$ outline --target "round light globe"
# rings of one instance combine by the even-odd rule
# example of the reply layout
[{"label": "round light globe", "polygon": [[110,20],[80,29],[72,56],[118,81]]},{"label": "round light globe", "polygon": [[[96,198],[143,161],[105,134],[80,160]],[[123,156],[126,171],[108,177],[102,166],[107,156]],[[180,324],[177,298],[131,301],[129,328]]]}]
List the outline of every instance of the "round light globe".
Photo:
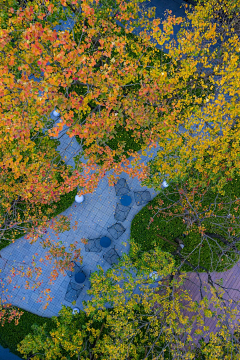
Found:
[{"label": "round light globe", "polygon": [[162,188],[163,187],[165,188],[169,186],[165,180],[164,180],[162,184]]},{"label": "round light globe", "polygon": [[55,110],[53,112],[53,116],[57,117],[61,114]]},{"label": "round light globe", "polygon": [[75,201],[78,203],[82,203],[84,200],[84,196],[82,195],[80,196],[76,195],[75,197]]},{"label": "round light globe", "polygon": [[79,307],[78,309],[77,307],[73,309],[72,314],[74,315],[80,312]]},{"label": "round light globe", "polygon": [[157,280],[158,276],[158,272],[154,271],[150,273],[149,276],[151,279],[156,280]]}]

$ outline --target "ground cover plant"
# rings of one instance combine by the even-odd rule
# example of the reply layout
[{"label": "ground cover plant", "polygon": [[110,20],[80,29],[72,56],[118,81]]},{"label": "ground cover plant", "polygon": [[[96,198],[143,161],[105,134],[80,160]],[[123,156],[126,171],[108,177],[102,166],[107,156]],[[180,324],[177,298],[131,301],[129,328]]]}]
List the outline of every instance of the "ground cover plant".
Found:
[{"label": "ground cover plant", "polygon": [[31,332],[31,328],[33,324],[40,326],[46,323],[46,329],[52,329],[52,322],[51,318],[43,317],[37,315],[20,308],[13,307],[13,311],[15,309],[22,314],[16,324],[14,320],[10,322],[6,321],[4,325],[0,330],[0,344],[4,347],[9,349],[12,352],[22,358],[22,354],[17,350],[17,345]]},{"label": "ground cover plant", "polygon": [[[186,183],[171,184],[169,187],[163,190],[135,216],[131,224],[131,236],[140,246],[142,250],[148,251],[156,246],[175,255],[177,267],[182,264],[182,270],[191,271],[196,268],[198,272],[215,271],[219,272],[228,270],[238,261],[240,252],[240,243],[239,239],[240,230],[239,226],[240,212],[239,208],[240,192],[240,177],[238,176],[227,183],[224,187],[225,195],[218,194],[214,193],[210,187],[203,189],[197,186],[193,189]],[[185,245],[181,252],[176,251],[181,243]],[[186,264],[184,260],[188,260]]]}]

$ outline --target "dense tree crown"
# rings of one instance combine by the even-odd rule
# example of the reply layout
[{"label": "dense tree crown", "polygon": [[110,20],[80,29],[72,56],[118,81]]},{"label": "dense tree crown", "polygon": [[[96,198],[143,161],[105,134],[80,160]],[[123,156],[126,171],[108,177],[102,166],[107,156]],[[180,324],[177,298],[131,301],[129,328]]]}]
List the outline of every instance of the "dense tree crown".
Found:
[{"label": "dense tree crown", "polygon": [[[72,309],[63,307],[58,318],[53,318],[54,324],[50,331],[44,326],[33,326],[33,332],[26,337],[19,345],[18,350],[26,357],[32,355],[35,360],[48,359],[100,359],[161,359],[194,359],[196,354],[196,344],[203,332],[208,332],[209,340],[202,352],[205,359],[230,359],[230,357],[223,357],[229,353],[234,352],[232,359],[237,359],[234,355],[239,353],[239,345],[236,336],[232,336],[231,327],[237,312],[225,305],[220,296],[224,295],[224,291],[220,293],[212,289],[212,297],[210,302],[206,296],[198,303],[192,300],[186,291],[182,291],[181,286],[184,280],[184,272],[180,277],[173,279],[174,269],[174,261],[171,255],[156,248],[152,251],[143,253],[136,244],[132,243],[132,259],[125,255],[118,266],[105,272],[100,268],[91,278],[92,288],[88,291],[94,298],[84,306],[85,314],[72,315]],[[213,316],[217,317],[218,333],[214,334],[206,325],[206,321]],[[157,278],[151,278],[149,274],[154,270],[157,274]],[[187,316],[182,314],[183,307],[189,311]]]},{"label": "dense tree crown", "polygon": [[[42,204],[59,200],[61,194],[72,191],[79,184],[82,193],[91,192],[108,170],[113,169],[116,175],[123,170],[143,180],[148,174],[148,168],[139,161],[139,154],[133,150],[124,151],[126,142],[118,139],[119,129],[130,135],[143,151],[159,144],[161,149],[151,166],[151,181],[157,187],[166,175],[173,180],[186,177],[192,165],[219,188],[238,171],[238,114],[239,40],[234,30],[223,25],[219,32],[212,1],[196,7],[197,11],[186,15],[191,25],[190,29],[186,20],[170,16],[163,22],[163,33],[159,29],[160,19],[149,20],[154,14],[151,8],[146,12],[139,7],[139,2],[108,2],[101,4],[86,2],[59,3],[55,1],[41,4],[34,2],[23,8],[13,1],[1,18],[1,164],[2,214],[2,222],[6,224],[5,213],[10,211],[16,199],[27,202],[27,208],[33,208],[32,204]],[[68,173],[57,161],[56,145],[50,140],[58,136],[64,125],[68,126],[67,133],[70,137],[77,136],[83,148],[76,158],[76,169]],[[182,24],[182,29],[179,33],[178,44],[169,43],[169,57],[155,48],[154,41],[163,46],[173,31],[174,24]],[[56,19],[65,19],[70,11],[75,13],[75,25],[72,31],[58,32],[52,28],[57,24]],[[49,112],[55,107],[61,112],[61,120],[56,126],[49,119]],[[221,6],[228,15],[238,8],[237,1],[228,6],[226,2],[221,2]],[[144,28],[137,40],[130,32],[139,26]],[[221,40],[221,46],[210,52],[210,46]],[[192,124],[200,130],[194,136],[190,135]],[[126,25],[125,31],[116,24],[116,19]],[[209,137],[204,136],[203,128],[207,123]],[[28,76],[32,74],[41,79],[38,83]],[[117,148],[110,147],[113,138],[117,141]],[[224,94],[230,93],[231,101],[224,100]],[[20,219],[12,219],[6,226],[11,226]],[[133,157],[130,168],[129,154]],[[108,179],[113,182],[114,178],[110,174]],[[222,135],[216,136],[221,129]],[[187,131],[180,131],[181,126]],[[67,9],[65,14],[62,5]],[[63,180],[60,184],[59,175]],[[219,177],[224,170],[224,176]]]}]

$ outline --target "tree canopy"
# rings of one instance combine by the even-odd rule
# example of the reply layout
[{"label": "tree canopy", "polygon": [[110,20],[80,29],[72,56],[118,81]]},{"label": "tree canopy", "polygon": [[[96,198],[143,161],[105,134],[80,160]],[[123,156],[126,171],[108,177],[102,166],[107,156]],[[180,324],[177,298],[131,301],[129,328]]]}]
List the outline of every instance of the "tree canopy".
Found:
[{"label": "tree canopy", "polygon": [[[38,209],[43,205],[58,201],[61,195],[72,192],[79,185],[80,194],[92,192],[107,172],[110,185],[122,171],[141,180],[147,179],[147,184],[158,189],[165,178],[175,183],[188,180],[191,186],[195,186],[196,178],[188,176],[192,168],[198,172],[201,187],[211,184],[212,190],[224,193],[224,186],[229,178],[234,178],[239,172],[239,64],[240,44],[236,29],[240,5],[239,0],[231,2],[224,0],[202,0],[184,19],[169,15],[166,20],[154,19],[154,8],[146,10],[139,5],[144,1],[132,0],[127,2],[123,0],[95,2],[90,0],[77,1],[53,0],[39,2],[35,0],[25,3],[12,0],[2,0],[0,14],[0,116],[0,174],[1,203],[0,214],[1,234],[8,230],[21,225],[26,218],[33,226],[28,238],[38,239],[36,226],[46,226],[51,214],[39,219]],[[56,148],[56,140],[66,124],[69,137],[78,136],[82,149],[75,158],[75,169],[67,168],[61,163]],[[117,138],[119,127],[126,133],[131,133],[143,152],[159,145],[158,154],[149,167],[140,162],[140,155],[134,148],[124,152],[126,143]],[[60,21],[73,14],[75,18],[74,30],[57,32],[54,28]],[[166,45],[169,51],[168,55],[156,49],[155,44],[162,46],[168,42],[176,24],[181,24],[177,44],[173,41]],[[54,256],[62,256],[69,260],[64,248],[47,240]],[[121,345],[109,338],[108,343],[112,345],[106,351],[118,356]],[[49,113],[56,108],[61,114],[61,121],[56,123],[49,119]],[[139,26],[142,30],[137,37],[130,33]],[[110,145],[112,139],[117,139],[118,146],[113,149]],[[179,347],[179,340],[170,336],[166,339],[176,341]],[[128,344],[121,349],[126,354]],[[137,351],[133,344],[132,355]],[[158,29],[161,22],[164,30]],[[41,80],[34,81],[32,75]],[[178,334],[183,330],[176,327]],[[64,218],[62,228],[66,228]],[[125,26],[124,31],[118,22]]]},{"label": "tree canopy", "polygon": [[[200,302],[193,301],[186,290],[181,289],[185,276],[176,276],[174,260],[169,253],[164,253],[158,247],[151,251],[142,253],[138,246],[133,243],[133,261],[129,256],[125,255],[118,264],[105,272],[99,265],[99,271],[91,275],[91,288],[88,292],[94,297],[84,305],[85,316],[84,321],[79,322],[83,314],[73,315],[71,308],[67,309],[63,308],[58,317],[53,319],[57,326],[47,333],[44,327],[33,326],[33,331],[19,344],[18,349],[25,357],[30,356],[34,359],[39,360],[43,357],[50,360],[55,359],[120,359],[195,359],[196,349],[200,335],[207,332],[209,336],[209,342],[201,349],[205,359],[230,358],[223,356],[234,350],[234,357],[230,359],[237,359],[239,352],[239,343],[236,335],[232,333],[231,326],[236,316],[236,311],[225,305],[218,293],[212,289],[212,295],[210,301],[205,295]],[[212,317],[216,317],[217,321],[218,333],[211,331],[205,322]],[[183,308],[188,310],[188,314],[183,314]],[[150,276],[154,270],[154,276]]]},{"label": "tree canopy", "polygon": [[[39,203],[43,204],[59,200],[61,194],[72,191],[78,184],[83,194],[93,191],[102,177],[111,169],[115,172],[109,176],[110,184],[123,169],[128,173],[143,180],[148,174],[148,167],[141,163],[139,154],[135,151],[123,151],[125,143],[119,139],[117,148],[112,149],[108,142],[117,137],[119,126],[126,132],[133,132],[133,137],[143,151],[157,145],[162,149],[151,165],[152,181],[156,187],[167,174],[172,179],[186,177],[192,165],[207,177],[220,188],[229,176],[234,176],[237,170],[237,141],[238,133],[236,121],[238,114],[237,98],[238,88],[238,54],[239,42],[234,31],[222,27],[225,31],[220,50],[210,51],[210,46],[223,38],[223,32],[217,32],[213,17],[213,0],[197,7],[195,11],[187,14],[187,18],[191,23],[191,31],[186,20],[170,16],[163,22],[163,33],[159,29],[160,19],[149,20],[154,14],[152,8],[145,12],[139,6],[140,2],[104,2],[100,4],[87,1],[80,4],[54,1],[42,4],[33,1],[22,8],[13,1],[7,13],[5,6],[1,20],[1,82],[2,148],[1,177],[3,193],[1,212],[2,222],[6,224],[6,215],[18,199],[25,200],[30,208]],[[56,149],[50,141],[57,136],[66,124],[69,137],[78,136],[83,150],[75,157],[76,167],[72,172],[66,173],[65,168],[54,162],[57,157]],[[169,44],[169,57],[155,49],[155,42],[161,45],[168,41],[175,24],[182,24],[182,29],[179,33],[178,45]],[[71,11],[75,16],[75,25],[72,31],[57,32],[54,28],[57,19],[65,19]],[[49,112],[55,107],[61,112],[61,121],[56,124],[49,122]],[[231,89],[231,101],[222,106],[221,93],[229,92],[229,85]],[[202,126],[211,124],[209,130],[211,139],[202,137]],[[137,40],[130,33],[139,26],[144,28]],[[191,125],[199,126],[199,135],[191,137]],[[215,96],[211,93],[217,85],[219,94],[212,106],[210,100]],[[230,119],[225,127],[226,115],[233,115],[234,129]],[[239,5],[235,3],[225,11],[231,12]],[[6,226],[13,227],[17,219],[10,220]],[[41,77],[39,83],[33,80],[30,75]],[[125,25],[125,31],[116,23],[116,19]],[[225,134],[220,137],[215,135],[223,128]],[[216,151],[220,141],[224,142],[224,147]],[[187,129],[184,133],[178,130],[180,125]],[[211,120],[204,115],[210,109]],[[224,173],[220,180],[217,176],[222,169]],[[60,185],[58,174],[65,180]],[[234,142],[234,150],[226,150]],[[204,22],[198,19],[204,12]],[[219,111],[212,112],[213,105]],[[213,152],[217,154],[212,161]],[[216,82],[216,76],[222,78]],[[132,154],[132,161],[127,159]]]}]

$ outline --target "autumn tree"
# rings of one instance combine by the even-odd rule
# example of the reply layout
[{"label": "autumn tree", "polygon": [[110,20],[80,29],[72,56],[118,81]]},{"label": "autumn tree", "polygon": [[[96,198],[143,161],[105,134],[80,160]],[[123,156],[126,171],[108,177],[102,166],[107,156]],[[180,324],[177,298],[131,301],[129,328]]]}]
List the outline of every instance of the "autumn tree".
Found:
[{"label": "autumn tree", "polygon": [[[1,20],[1,82],[0,86],[1,104],[1,207],[1,235],[9,230],[13,231],[24,228],[26,223],[32,227],[30,235],[35,241],[38,237],[38,225],[45,227],[51,215],[50,209],[45,217],[41,218],[41,205],[50,204],[59,200],[61,195],[68,193],[79,185],[84,193],[92,191],[107,171],[113,169],[118,175],[122,170],[122,166],[131,164],[123,154],[123,143],[114,152],[109,146],[105,146],[106,141],[114,137],[117,126],[123,126],[127,132],[137,130],[136,141],[141,137],[145,147],[156,140],[153,126],[159,122],[158,111],[150,103],[145,105],[145,90],[139,95],[140,103],[133,100],[132,81],[138,80],[137,86],[145,88],[146,84],[152,82],[149,72],[144,70],[153,63],[154,46],[149,43],[149,37],[145,34],[137,42],[125,34],[113,20],[117,19],[125,23],[130,18],[138,18],[138,8],[136,0],[132,3],[116,2],[111,12],[108,1],[100,7],[84,2],[80,5],[76,2],[69,3],[53,1],[52,3],[34,1],[22,8],[15,2],[6,2],[10,7],[3,10]],[[89,160],[83,163],[80,156],[76,162],[76,170],[68,170],[60,163],[54,140],[66,123],[68,127],[68,133],[70,137],[78,135],[86,147],[82,153]],[[75,37],[66,31],[58,33],[53,29],[59,19],[65,19],[70,10],[76,14],[80,28],[80,38]],[[49,119],[49,112],[57,107],[61,113],[61,122],[55,126]],[[134,169],[126,168],[127,172],[134,176],[139,175],[141,179],[147,167],[138,164]],[[86,89],[80,97],[75,91],[67,93],[75,81]],[[163,55],[157,63],[156,74],[165,69],[167,65]],[[133,24],[133,28],[140,24],[150,26],[149,19],[143,22],[142,18]],[[162,77],[162,84],[165,94],[169,89]],[[30,75],[40,78],[39,82],[34,81]],[[136,105],[132,109],[128,107],[129,102]],[[149,120],[144,124],[142,114]],[[171,31],[166,25],[166,34]],[[134,158],[140,157],[135,151]],[[61,93],[63,87],[67,92]],[[125,114],[121,115],[123,106]],[[173,23],[181,21],[173,19]],[[116,162],[116,156],[121,158]],[[51,246],[48,240],[45,244]],[[63,11],[63,4],[67,11]]]},{"label": "autumn tree", "polygon": [[[10,42],[1,51],[2,74],[1,79],[1,155],[1,226],[0,239],[10,239],[15,237],[16,230],[21,230],[39,225],[39,221],[48,220],[54,208],[54,203],[52,209],[49,208],[45,217],[42,216],[43,209],[42,204],[49,204],[60,200],[60,195],[67,193],[61,191],[59,187],[66,177],[71,173],[70,169],[67,169],[55,148],[61,143],[56,139],[51,139],[44,132],[53,125],[53,121],[49,117],[45,115],[42,120],[42,126],[39,122],[34,109],[37,105],[35,104],[31,110],[28,109],[28,97],[22,91],[18,85],[21,77],[21,71],[17,68],[22,64],[21,55],[22,51],[19,46],[19,40],[23,31],[27,23],[23,22],[11,28],[11,23],[16,15],[15,12],[20,11],[14,1],[15,8],[8,7],[8,18],[2,18],[2,30],[4,33],[5,28],[11,29],[10,33],[12,37]],[[6,71],[8,69],[3,65],[6,57],[11,56],[11,51],[16,51],[18,57],[10,62],[7,75]],[[16,103],[11,103],[11,96],[15,99]],[[12,114],[12,107],[15,109],[16,113]],[[31,90],[26,82],[26,88]],[[13,81],[14,87],[12,87],[11,81]],[[9,229],[12,229],[9,236]],[[34,80],[29,80],[34,84]]]},{"label": "autumn tree", "polygon": [[[210,302],[205,296],[199,303],[192,300],[186,291],[182,291],[183,276],[176,276],[176,266],[172,256],[158,248],[148,252],[142,252],[136,244],[132,243],[132,258],[125,255],[118,264],[105,272],[101,268],[91,276],[91,288],[88,293],[94,297],[83,306],[86,313],[85,325],[75,326],[77,319],[69,310],[62,311],[58,319],[54,320],[58,324],[57,328],[48,333],[41,327],[33,327],[33,333],[28,335],[19,345],[18,349],[25,357],[30,356],[34,359],[39,360],[43,357],[49,360],[67,357],[75,359],[146,359],[194,359],[197,343],[201,332],[209,330],[205,325],[206,319],[216,315],[218,322],[218,331],[222,336],[222,341],[218,334],[208,331],[210,339],[203,352],[207,359],[220,357],[226,350],[230,351],[234,349],[236,357],[239,352],[239,343],[231,331],[231,324],[236,315],[231,319],[227,317],[229,313],[233,314],[234,310],[224,306],[213,290]],[[182,306],[190,311],[188,316],[182,314]],[[154,270],[155,278],[150,276]],[[193,331],[194,320],[196,323]],[[220,316],[219,312],[220,308],[222,312]]]},{"label": "autumn tree", "polygon": [[[188,58],[181,62],[158,53],[150,39],[149,31],[154,39],[160,36],[159,43],[163,43],[168,40],[174,25],[184,21],[170,16],[164,23],[164,31],[161,35],[158,30],[159,20],[150,21],[135,3],[115,3],[115,7],[109,8],[110,3],[106,2],[100,6],[96,3],[63,3],[67,9],[76,13],[78,28],[71,35],[67,32],[57,34],[53,29],[57,15],[63,17],[62,6],[56,7],[57,3],[39,5],[33,2],[30,6],[16,10],[10,7],[7,27],[2,29],[1,55],[4,61],[8,52],[9,65],[2,67],[2,102],[3,126],[7,129],[6,122],[11,126],[8,134],[9,150],[5,149],[7,136],[3,131],[4,167],[8,160],[13,158],[12,151],[17,151],[12,165],[10,164],[3,178],[14,176],[22,182],[18,190],[10,180],[11,188],[3,202],[6,212],[18,192],[22,199],[34,203],[44,203],[55,200],[62,194],[70,191],[79,185],[84,193],[92,191],[106,172],[113,169],[117,175],[122,171],[123,164],[127,173],[142,178],[146,175],[147,168],[139,162],[139,153],[128,150],[127,155],[132,155],[134,168],[127,167],[130,163],[123,151],[125,143],[120,141],[117,148],[113,150],[108,144],[111,139],[116,138],[119,127],[123,127],[125,132],[133,132],[135,141],[140,143],[143,150],[159,143],[163,137],[173,131],[165,124],[171,124],[176,128],[176,115],[181,114],[182,120],[188,117],[190,112],[202,103],[196,96],[204,96],[204,91],[199,93],[199,87],[203,89],[208,86],[199,77],[194,66],[189,73],[190,56],[187,48],[183,48],[183,56]],[[70,176],[63,175],[64,181],[59,187],[55,179],[46,181],[45,171],[50,165],[38,161],[41,172],[35,165],[35,173],[31,165],[31,176],[23,169],[27,183],[21,180],[18,166],[14,167],[22,158],[26,160],[27,156],[19,153],[20,148],[14,149],[12,140],[18,131],[16,122],[12,123],[13,119],[25,105],[28,110],[24,114],[24,132],[29,140],[23,139],[23,144],[30,140],[32,151],[35,147],[31,139],[31,134],[45,128],[49,111],[57,106],[61,114],[61,122],[48,131],[50,136],[57,137],[64,125],[68,126],[67,132],[70,137],[77,135],[82,143],[82,151],[76,159],[76,168]],[[139,25],[145,28],[137,42],[129,33]],[[115,24],[116,19],[124,24],[130,19],[135,20],[124,30]],[[56,178],[56,173],[63,173],[63,169],[55,168],[51,164],[49,172]],[[39,84],[29,79],[29,75],[39,76],[44,73]],[[82,95],[76,92],[76,85],[81,87]],[[211,33],[213,27],[209,22],[206,26]],[[181,145],[183,139],[179,137],[175,143]],[[13,111],[9,113],[9,97]],[[89,160],[84,162],[80,159],[82,155]],[[149,9],[147,14],[152,16],[153,10]],[[203,49],[198,48],[199,59]],[[38,96],[40,90],[44,96]],[[14,92],[20,95],[13,97]],[[143,16],[138,16],[139,10]]]},{"label": "autumn tree", "polygon": [[[185,282],[184,289],[193,288],[192,295],[196,301],[203,300],[206,289],[215,291],[219,301],[219,308],[234,305],[237,318],[239,317],[239,292],[238,285],[233,282],[234,271],[229,270],[234,266],[238,267],[240,245],[239,228],[239,202],[240,198],[239,187],[239,175],[235,179],[229,178],[227,184],[223,187],[224,195],[214,192],[209,181],[205,187],[202,184],[202,177],[193,167],[189,173],[189,177],[186,181],[173,182],[167,187],[161,190],[159,194],[146,208],[139,212],[132,222],[132,235],[143,252],[159,246],[163,251],[167,251],[174,256],[177,273],[182,275]],[[202,348],[209,356],[215,354],[216,358],[228,358],[229,350],[223,348],[217,357],[217,344],[228,342],[220,330],[221,336],[213,341],[214,349],[204,341]],[[215,332],[219,335],[219,330],[214,324]],[[233,343],[240,337],[234,336]],[[233,327],[239,325],[235,320]],[[190,179],[192,184],[195,180],[194,186],[190,185]],[[138,222],[145,224],[138,226]],[[215,315],[212,320],[216,322]],[[220,295],[223,290],[225,295]]]},{"label": "autumn tree", "polygon": [[[160,99],[167,95],[169,97],[171,85],[166,85],[166,78],[168,72],[163,72],[169,67],[171,68],[170,75],[174,70],[174,66],[170,67],[163,55],[161,60],[156,61],[156,65],[152,63],[153,55],[155,51],[154,46],[150,44],[148,35],[141,35],[139,42],[139,48],[134,50],[136,41],[123,36],[118,36],[123,33],[121,28],[116,26],[113,21],[107,21],[106,18],[109,11],[105,6],[97,10],[94,7],[92,12],[96,13],[94,20],[98,25],[94,31],[92,28],[92,24],[88,24],[88,17],[92,13],[86,14],[89,5],[87,5],[86,11],[82,10],[79,21],[80,27],[80,37],[81,43],[69,39],[67,52],[64,56],[63,48],[54,46],[54,52],[61,50],[61,56],[55,55],[56,59],[50,56],[45,64],[54,63],[54,66],[46,65],[44,79],[41,83],[41,90],[48,88],[48,103],[51,103],[50,92],[57,88],[65,88],[68,95],[63,97],[59,91],[54,93],[54,98],[53,105],[57,105],[57,97],[62,106],[58,106],[62,116],[62,122],[49,134],[56,136],[65,123],[69,126],[68,134],[71,136],[76,135],[84,142],[87,148],[83,154],[88,157],[88,164],[79,163],[79,168],[83,167],[94,172],[93,177],[78,175],[78,181],[85,191],[91,190],[93,186],[96,186],[98,177],[101,177],[108,170],[113,168],[120,172],[123,163],[128,164],[128,162],[124,156],[121,162],[116,163],[115,156],[121,156],[122,152],[122,145],[119,149],[112,151],[105,143],[116,135],[116,128],[123,125],[127,131],[139,129],[140,131],[136,132],[136,140],[140,140],[142,136],[143,148],[156,142],[159,136],[157,128],[162,122],[159,119],[159,112],[155,103],[151,100],[149,104],[145,102],[146,96],[148,94],[147,83],[159,83],[156,76],[160,76],[164,94],[158,99],[160,105]],[[36,55],[32,54],[33,46],[29,47],[27,42],[32,45],[35,39],[29,34],[31,41],[24,39],[22,47],[25,51],[22,51],[24,59],[21,61],[28,64],[29,54],[36,57],[35,64],[33,60],[31,65],[24,65],[24,70],[27,66],[29,71],[35,69],[38,74],[43,70],[43,65],[42,60],[46,54],[43,49],[35,51]],[[136,110],[142,107],[141,114],[142,119],[142,109],[147,115],[150,123],[145,125],[138,115],[138,120],[134,120],[138,113],[133,108],[129,109],[127,105],[128,100],[136,105]],[[84,96],[80,97],[74,91],[68,94],[69,87],[75,83],[85,88]],[[126,56],[129,56],[129,49],[133,48],[133,55],[128,59],[129,65],[123,72],[119,71],[120,59],[124,61]],[[128,82],[134,75],[142,77],[137,84],[140,88],[133,92],[133,88]],[[110,85],[111,93],[110,101],[105,101],[105,97],[109,95],[108,86],[101,84],[103,77],[105,82],[108,81],[112,84],[117,81],[120,85],[114,87]],[[181,80],[182,102],[186,102],[187,82]],[[116,13],[111,15],[124,23],[130,15]],[[74,59],[75,64],[68,64],[68,70],[63,71],[64,61],[69,56]],[[119,39],[124,40],[126,44],[129,42],[129,46],[117,47],[117,43],[113,40],[119,41]],[[171,31],[171,26],[166,23],[165,27],[166,33],[166,37],[161,41],[166,40]],[[106,44],[109,39],[110,52],[103,51],[103,40]],[[148,24],[148,19],[144,23],[142,19],[134,22],[132,28],[136,27],[139,23],[142,25]],[[173,97],[180,97],[178,89],[173,86],[172,91]],[[134,53],[137,54],[141,47],[143,49],[140,63]],[[93,72],[92,78],[95,83],[89,83],[85,76]],[[91,59],[90,64],[87,60],[86,53],[84,51],[84,47],[90,48],[87,54]],[[151,70],[151,76],[149,72],[144,70],[151,64],[150,70],[156,68],[156,70]],[[53,77],[58,77],[57,83],[51,84]],[[171,74],[169,82],[177,82]],[[100,121],[101,125],[96,133],[96,125]],[[76,74],[82,73],[83,79],[79,79]],[[133,12],[133,16],[137,17],[137,7]],[[159,21],[154,21],[154,32],[156,27]],[[108,71],[102,74],[103,65]],[[133,95],[136,92],[136,100],[130,99]],[[96,97],[98,100],[102,99],[100,104],[95,103]],[[122,115],[122,104],[125,104],[124,113]],[[47,71],[51,71],[51,76],[47,78]],[[173,19],[172,23],[176,23],[182,21]],[[96,78],[98,74],[101,80],[100,83]],[[11,23],[17,24],[17,20],[12,20]],[[167,105],[172,106],[172,101],[169,101]],[[67,33],[65,33],[66,38],[64,46],[66,45]],[[149,78],[155,75],[155,80]],[[85,63],[85,68],[83,72],[82,67]],[[131,8],[128,2],[127,9]],[[102,21],[105,27],[100,26]],[[113,93],[117,91],[119,90],[119,94]],[[121,9],[120,13],[126,12]],[[124,85],[122,77],[125,78]],[[124,66],[128,66],[126,61]],[[141,92],[141,87],[145,89]],[[139,157],[136,153],[134,157]],[[47,86],[43,83],[48,82]],[[136,168],[135,175],[138,173]],[[83,31],[81,29],[84,24]],[[61,70],[61,74],[57,73]],[[88,114],[87,118],[84,114]],[[54,7],[52,11],[54,14]],[[124,94],[122,88],[125,90]],[[75,104],[77,107],[75,111]]]},{"label": "autumn tree", "polygon": [[[188,13],[189,27],[179,32],[178,37],[179,44],[178,49],[172,42],[169,46],[169,55],[182,61],[180,63],[192,68],[197,67],[199,75],[210,80],[215,84],[215,93],[208,96],[204,101],[204,105],[198,108],[189,106],[187,110],[188,115],[177,117],[175,123],[169,124],[169,136],[167,140],[163,137],[159,142],[160,150],[157,156],[150,164],[151,181],[155,188],[159,188],[165,176],[172,180],[187,179],[192,166],[202,174],[202,181],[205,186],[209,180],[215,189],[221,191],[228,178],[234,178],[239,172],[238,150],[239,143],[238,139],[239,123],[239,54],[240,48],[238,32],[235,25],[239,18],[239,1],[230,2],[210,0],[196,5],[192,11]],[[217,9],[225,12],[226,16],[220,19],[216,14]],[[202,35],[203,41],[196,40]],[[210,46],[215,45],[214,49]]]}]

